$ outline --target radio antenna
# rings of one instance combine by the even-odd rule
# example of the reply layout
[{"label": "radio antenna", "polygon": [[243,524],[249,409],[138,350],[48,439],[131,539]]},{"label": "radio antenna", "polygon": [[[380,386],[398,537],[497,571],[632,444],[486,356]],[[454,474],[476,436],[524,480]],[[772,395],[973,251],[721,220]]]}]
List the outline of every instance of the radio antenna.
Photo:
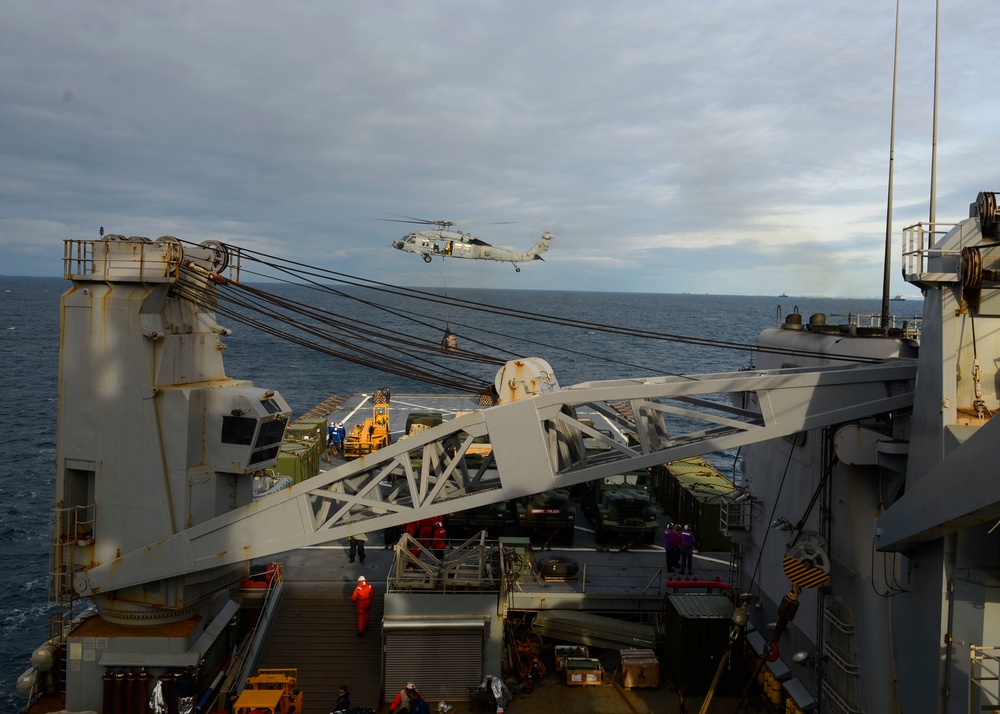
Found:
[{"label": "radio antenna", "polygon": [[899,15],[900,1],[897,0],[896,5],[894,52],[891,109],[890,149],[889,156],[887,209],[882,296],[881,309],[881,333],[887,336],[889,328],[889,315],[892,232],[893,186],[894,153],[895,131],[899,30]]}]

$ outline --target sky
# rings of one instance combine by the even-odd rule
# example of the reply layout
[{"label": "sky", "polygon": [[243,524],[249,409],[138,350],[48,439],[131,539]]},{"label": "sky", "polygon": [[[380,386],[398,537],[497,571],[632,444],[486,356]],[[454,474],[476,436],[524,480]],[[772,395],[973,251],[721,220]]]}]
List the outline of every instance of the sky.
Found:
[{"label": "sky", "polygon": [[[400,285],[648,292],[875,297],[881,293],[885,244],[896,4],[894,0],[649,2],[474,0],[347,2],[0,0],[0,275],[61,276],[62,240],[108,233],[224,242],[346,273]],[[1000,15],[971,0],[941,5],[936,211],[939,221],[960,221],[981,190],[1000,190],[1000,93],[995,90]],[[935,0],[902,0],[895,131],[891,293],[920,294],[900,278],[901,228],[929,218]],[[415,227],[383,220],[396,216],[451,220],[490,243],[526,250],[548,229],[557,234],[547,255],[515,272],[510,264],[438,259],[430,265],[389,245]]]}]

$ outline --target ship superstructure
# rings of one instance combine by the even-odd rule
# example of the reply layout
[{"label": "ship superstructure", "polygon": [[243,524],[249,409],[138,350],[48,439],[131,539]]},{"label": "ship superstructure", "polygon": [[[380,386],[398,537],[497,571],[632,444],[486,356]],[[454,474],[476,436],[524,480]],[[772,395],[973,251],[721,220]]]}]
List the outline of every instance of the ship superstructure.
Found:
[{"label": "ship superstructure", "polygon": [[925,292],[921,331],[888,338],[879,330],[827,324],[820,314],[804,325],[797,319],[760,335],[759,367],[822,366],[835,359],[918,358],[917,386],[912,407],[746,447],[742,510],[754,520],[741,537],[745,588],[758,603],[751,617],[766,641],[769,624],[780,619],[780,604],[790,586],[781,569],[783,553],[796,549],[803,532],[819,534],[826,547],[820,556],[830,575],[823,587],[803,596],[782,648],[784,661],[797,651],[805,665],[794,670],[815,691],[821,712],[967,712],[997,705],[996,647],[999,643],[997,519],[1000,515],[1000,494],[991,475],[992,417],[998,406],[997,264],[1000,254],[995,197],[983,192],[971,207],[970,218],[956,224],[915,225],[904,232],[904,277]]},{"label": "ship superstructure", "polygon": [[237,608],[227,596],[227,587],[246,576],[246,562],[223,564],[200,574],[164,562],[161,555],[145,566],[151,577],[123,588],[89,589],[88,596],[100,615],[72,626],[73,604],[82,588],[81,574],[100,564],[113,569],[118,559],[246,505],[252,501],[253,473],[273,464],[291,411],[279,394],[226,376],[222,359],[227,331],[215,322],[210,277],[226,271],[229,255],[218,243],[184,247],[176,240],[107,236],[101,241],[67,241],[63,267],[73,285],[62,297],[56,485],[53,525],[52,596],[61,607],[56,639],[64,638],[66,705],[72,709],[100,709],[103,677],[114,667],[140,665],[148,670],[196,665],[205,657],[214,665],[229,655],[220,639]]}]

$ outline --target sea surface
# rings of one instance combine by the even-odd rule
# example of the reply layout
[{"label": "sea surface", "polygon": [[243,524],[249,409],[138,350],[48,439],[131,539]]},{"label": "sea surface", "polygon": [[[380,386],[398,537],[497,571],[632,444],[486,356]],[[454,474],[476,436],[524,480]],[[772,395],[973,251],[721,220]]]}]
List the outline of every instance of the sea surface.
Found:
[{"label": "sea surface", "polygon": [[[459,336],[460,346],[488,343],[483,352],[543,357],[551,364],[560,384],[660,374],[697,374],[740,370],[752,364],[750,349],[722,349],[698,344],[608,334],[595,328],[603,324],[659,333],[753,345],[757,334],[796,308],[806,317],[818,311],[829,315],[878,314],[880,301],[782,297],[448,289],[447,308],[435,305],[433,320],[419,327],[405,318],[411,308],[398,296],[365,294],[365,300],[384,302],[386,309],[293,285],[263,286],[284,296],[374,329],[423,330],[429,338],[440,339],[442,323]],[[0,567],[6,575],[0,593],[0,712],[19,712],[24,701],[14,690],[15,678],[27,668],[32,650],[49,637],[48,573],[50,524],[55,464],[60,295],[69,284],[63,279],[0,277],[0,359],[4,408],[0,412],[0,439],[4,445],[0,469]],[[388,385],[394,394],[452,392],[457,391],[337,359],[220,317],[219,323],[234,330],[224,356],[228,376],[251,379],[255,385],[280,391],[298,416],[331,394],[347,395]],[[497,369],[489,364],[464,363],[452,368],[469,378],[491,384]],[[514,318],[516,311],[571,318],[584,323],[581,328]],[[904,320],[920,314],[921,301],[893,302],[893,313]],[[733,458],[716,455],[709,459],[726,474],[733,471]],[[500,310],[484,314],[464,307],[495,305]]]}]

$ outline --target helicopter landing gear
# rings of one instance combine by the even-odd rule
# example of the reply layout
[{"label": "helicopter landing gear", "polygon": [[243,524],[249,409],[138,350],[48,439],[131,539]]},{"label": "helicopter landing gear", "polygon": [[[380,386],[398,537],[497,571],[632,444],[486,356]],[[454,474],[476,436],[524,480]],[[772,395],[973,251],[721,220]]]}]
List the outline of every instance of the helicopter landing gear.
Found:
[{"label": "helicopter landing gear", "polygon": [[423,257],[424,262],[428,263],[432,262],[432,256],[427,254],[426,253]]},{"label": "helicopter landing gear", "polygon": [[515,264],[513,264],[516,272],[520,272],[521,270],[521,268]]}]

